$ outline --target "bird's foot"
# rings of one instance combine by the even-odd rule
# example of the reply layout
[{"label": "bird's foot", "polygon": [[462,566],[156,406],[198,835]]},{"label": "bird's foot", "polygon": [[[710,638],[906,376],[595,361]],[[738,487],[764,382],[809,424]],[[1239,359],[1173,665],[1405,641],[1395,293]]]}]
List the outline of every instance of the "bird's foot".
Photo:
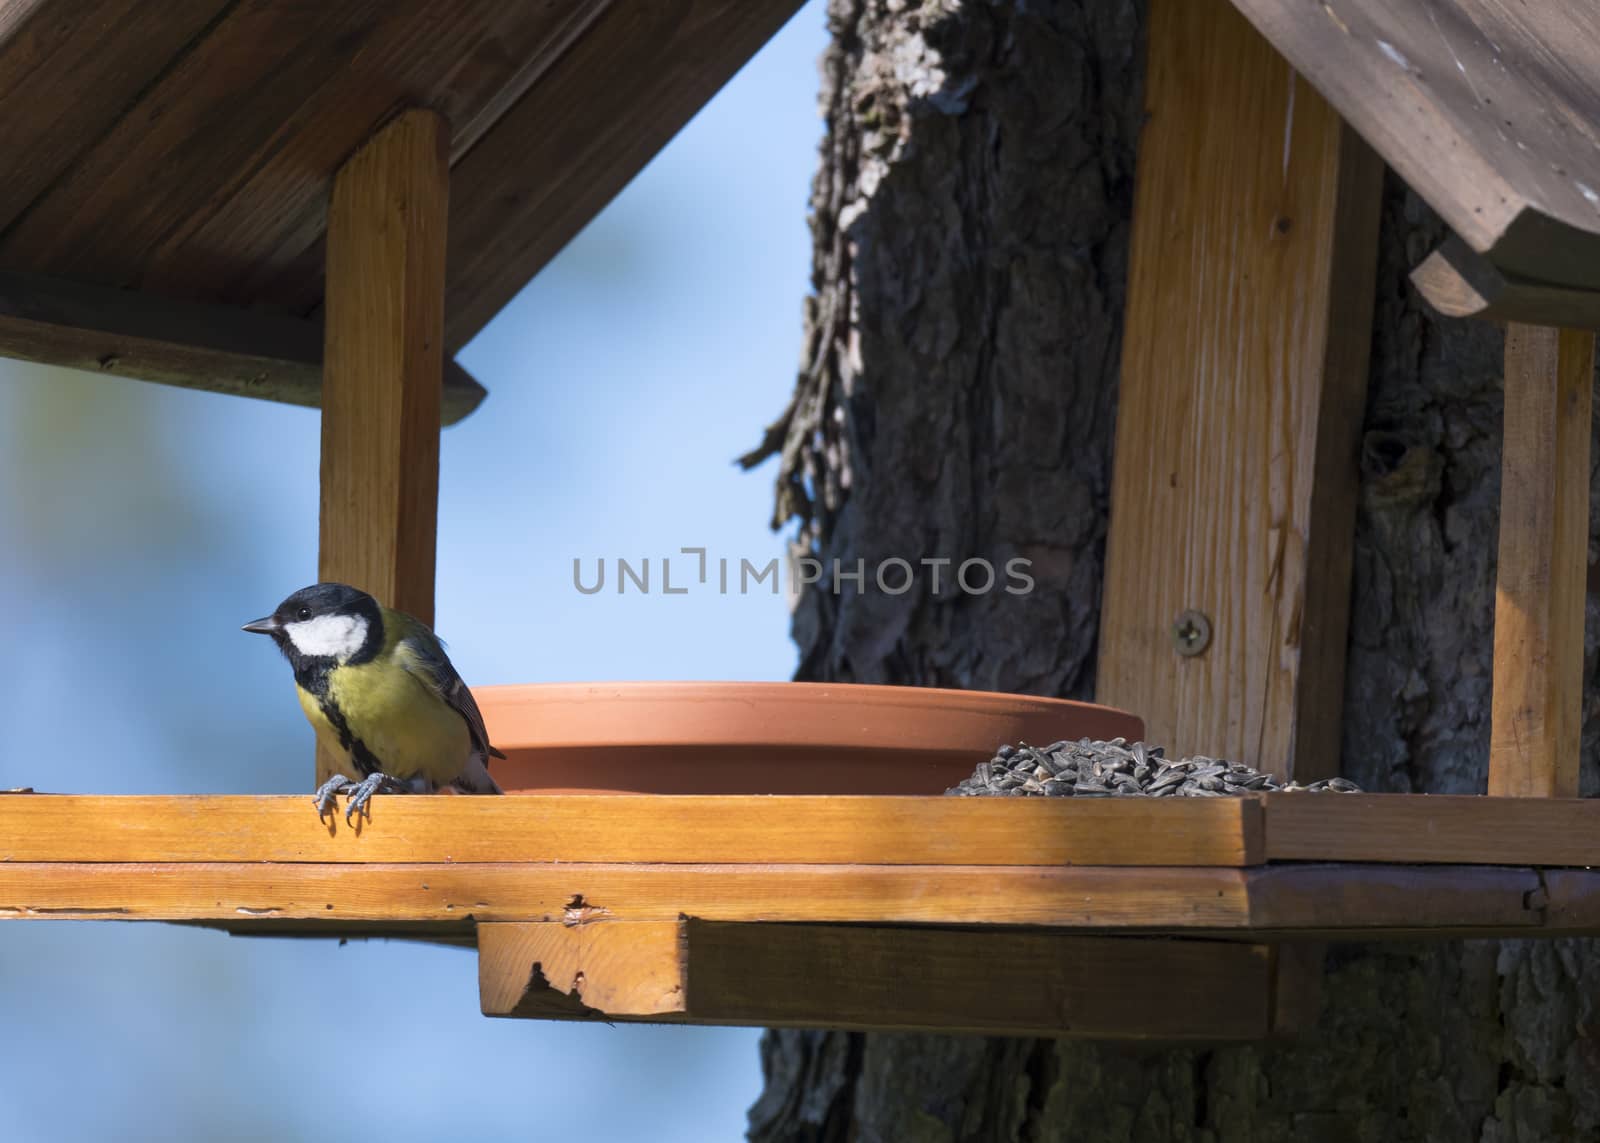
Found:
[{"label": "bird's foot", "polygon": [[335,774],[317,789],[314,796],[314,805],[320,818],[328,816],[334,811],[333,801],[337,794],[350,792],[356,788],[356,783],[342,774]]},{"label": "bird's foot", "polygon": [[354,817],[364,811],[370,820],[369,800],[376,793],[411,793],[410,785],[379,771],[367,776],[358,784],[352,785],[349,790],[351,796],[347,805],[346,814],[347,824],[353,824]]}]

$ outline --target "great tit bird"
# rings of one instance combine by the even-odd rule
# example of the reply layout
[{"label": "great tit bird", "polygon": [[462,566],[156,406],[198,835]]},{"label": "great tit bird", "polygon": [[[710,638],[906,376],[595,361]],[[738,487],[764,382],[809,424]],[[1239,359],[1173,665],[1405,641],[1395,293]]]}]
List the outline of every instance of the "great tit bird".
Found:
[{"label": "great tit bird", "polygon": [[244,631],[269,635],[291,663],[300,703],[318,738],[350,772],[337,772],[317,789],[314,803],[320,817],[328,812],[335,794],[348,793],[347,822],[379,791],[431,793],[446,785],[464,793],[501,794],[487,767],[488,756],[506,757],[489,744],[480,709],[432,631],[417,619],[379,604],[371,595],[345,584],[328,582],[306,587],[288,596],[271,615],[243,625]]}]

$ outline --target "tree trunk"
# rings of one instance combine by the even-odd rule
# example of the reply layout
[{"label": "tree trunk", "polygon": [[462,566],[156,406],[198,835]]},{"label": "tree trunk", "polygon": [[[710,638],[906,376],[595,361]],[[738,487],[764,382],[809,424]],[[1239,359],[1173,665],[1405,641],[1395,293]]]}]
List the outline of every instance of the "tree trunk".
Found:
[{"label": "tree trunk", "polygon": [[[1093,681],[1134,158],[1141,113],[1142,5],[1119,1],[830,0],[831,47],[822,66],[828,133],[814,190],[815,295],[807,305],[808,347],[793,404],[754,455],[782,453],[777,524],[798,520],[801,546],[824,562],[936,557],[1033,560],[1031,595],[964,594],[949,574],[898,596],[825,578],[801,597],[794,620],[803,678],[950,686],[1087,697]],[[1337,946],[1329,952],[1323,1016],[1294,1044],[1163,1051],[1079,1042],[770,1031],[761,1049],[767,1088],[749,1114],[754,1141],[1216,1141],[1527,1143],[1600,1139],[1600,958],[1589,941]],[[1490,326],[1437,321],[1406,284],[1406,270],[1443,237],[1442,225],[1392,176],[1386,190],[1345,699],[1344,772],[1371,790],[1481,792],[1487,755],[1501,416],[1501,336]],[[1585,700],[1584,787],[1595,790],[1596,694]],[[1585,677],[1594,677],[1593,598]]]}]

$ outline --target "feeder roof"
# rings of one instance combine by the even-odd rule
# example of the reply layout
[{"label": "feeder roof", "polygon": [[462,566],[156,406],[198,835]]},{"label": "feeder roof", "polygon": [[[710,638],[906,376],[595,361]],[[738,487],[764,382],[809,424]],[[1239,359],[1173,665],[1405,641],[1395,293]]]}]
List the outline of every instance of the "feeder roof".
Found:
[{"label": "feeder roof", "polygon": [[[241,392],[315,403],[324,237],[330,182],[339,166],[397,110],[418,105],[441,112],[451,125],[446,355],[459,349],[632,178],[799,6],[799,0],[319,0],[25,0],[0,12],[0,147],[9,157],[0,186],[0,353]],[[212,381],[220,355],[249,356],[253,347],[274,367]],[[262,327],[198,306],[267,311]],[[203,361],[184,360],[174,346],[198,343]],[[271,323],[285,314],[309,322],[309,331]],[[154,315],[149,298],[184,303]],[[476,386],[456,370],[446,389]],[[39,301],[36,278],[57,279]],[[222,340],[206,332],[219,323],[230,331]]]},{"label": "feeder roof", "polygon": [[[1567,312],[1548,305],[1564,296],[1600,290],[1600,8],[1581,0],[1505,4],[1502,0],[1232,0],[1287,59],[1445,220],[1459,239],[1443,252],[1448,265],[1435,260],[1433,270],[1472,278],[1481,290],[1544,291],[1529,313],[1486,314],[1460,298],[1448,311],[1555,321],[1581,319],[1594,302],[1566,296]],[[1444,281],[1419,275],[1418,283],[1437,305]]]}]

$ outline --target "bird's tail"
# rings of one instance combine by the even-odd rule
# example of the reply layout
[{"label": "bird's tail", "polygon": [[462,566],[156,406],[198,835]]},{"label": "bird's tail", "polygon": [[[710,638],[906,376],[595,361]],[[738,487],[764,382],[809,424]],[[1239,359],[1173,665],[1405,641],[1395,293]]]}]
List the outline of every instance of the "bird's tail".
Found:
[{"label": "bird's tail", "polygon": [[469,756],[462,773],[452,784],[457,789],[465,793],[498,795],[504,793],[489,773],[483,758],[475,752]]}]

